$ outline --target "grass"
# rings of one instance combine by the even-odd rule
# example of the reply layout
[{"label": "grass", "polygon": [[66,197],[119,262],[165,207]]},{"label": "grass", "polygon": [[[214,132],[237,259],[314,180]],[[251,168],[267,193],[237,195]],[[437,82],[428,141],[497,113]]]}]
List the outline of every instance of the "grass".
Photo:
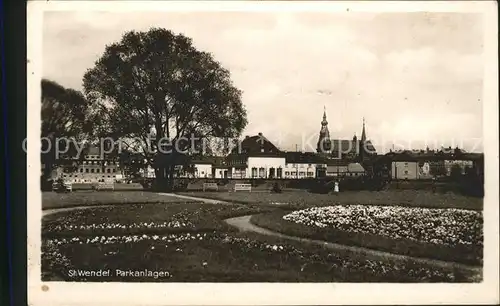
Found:
[{"label": "grass", "polygon": [[108,205],[129,204],[139,204],[187,202],[192,202],[192,201],[180,199],[176,197],[141,191],[124,191],[120,192],[112,191],[79,191],[77,192],[66,193],[44,192],[42,194],[42,209],[64,208],[82,206]]},{"label": "grass", "polygon": [[306,192],[286,192],[280,193],[258,192],[185,192],[180,194],[195,196],[237,203],[260,204],[265,204],[282,203],[281,208],[286,209],[300,209],[315,206],[325,206],[335,204],[352,204],[375,205],[396,205],[414,207],[441,208],[455,208],[481,211],[483,208],[483,199],[463,196],[451,193],[442,194],[423,191],[405,190],[397,191],[362,191],[342,192],[337,195],[329,194],[317,194]]},{"label": "grass", "polygon": [[376,250],[415,257],[420,257],[467,264],[472,265],[482,265],[482,247],[468,245],[462,245],[455,247],[419,242],[408,239],[387,237],[364,233],[347,232],[331,228],[320,228],[308,226],[285,220],[282,217],[289,212],[283,211],[277,211],[264,214],[259,214],[252,216],[251,222],[256,225],[273,231],[293,236],[326,241],[346,245],[358,246]]}]

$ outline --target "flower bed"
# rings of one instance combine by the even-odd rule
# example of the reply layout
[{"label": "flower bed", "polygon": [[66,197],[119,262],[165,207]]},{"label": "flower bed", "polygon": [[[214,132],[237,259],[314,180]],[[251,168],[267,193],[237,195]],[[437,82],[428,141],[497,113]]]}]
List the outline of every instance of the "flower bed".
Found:
[{"label": "flower bed", "polygon": [[413,210],[408,208],[365,206],[355,206],[348,209],[345,205],[334,208],[325,207],[307,209],[293,212],[279,211],[254,215],[251,219],[251,223],[270,230],[288,235],[325,241],[351,246],[355,246],[397,254],[427,258],[478,266],[482,265],[483,256],[482,233],[482,214],[471,211],[441,210],[434,210],[426,214],[424,209]]},{"label": "flower bed", "polygon": [[126,206],[104,207],[96,207],[68,212],[62,212],[47,216],[42,223],[42,232],[44,237],[65,236],[106,234],[157,233],[192,231],[233,230],[221,220],[230,217],[269,211],[269,209],[250,205],[235,205],[205,204],[194,202],[193,203],[171,204],[131,204]]},{"label": "flower bed", "polygon": [[[454,282],[467,281],[470,276],[451,270],[430,268],[410,262],[400,263],[392,263],[356,258],[338,256],[320,248],[304,249],[275,239],[259,240],[249,237],[214,232],[210,233],[155,235],[137,235],[78,237],[46,240],[43,247],[42,262],[42,270],[49,268],[55,269],[57,277],[69,281],[130,281],[189,282],[206,281],[245,282],[264,281],[268,282],[283,281],[291,282],[308,281],[348,281],[421,282]],[[147,271],[163,271],[163,276],[159,278],[145,275],[124,277],[114,272],[118,270]],[[70,274],[70,271],[80,270],[91,271],[102,269],[112,271],[108,277]],[[54,264],[50,264],[50,260],[61,259]]]},{"label": "flower bed", "polygon": [[345,206],[337,205],[333,206],[311,208],[293,212],[284,216],[283,219],[296,223],[323,228],[333,228],[348,232],[375,234],[386,237],[401,238],[422,242],[452,246],[461,245],[472,245],[483,246],[483,218],[481,212],[453,209],[436,209],[414,208],[395,206],[391,207],[377,206],[351,205]]}]

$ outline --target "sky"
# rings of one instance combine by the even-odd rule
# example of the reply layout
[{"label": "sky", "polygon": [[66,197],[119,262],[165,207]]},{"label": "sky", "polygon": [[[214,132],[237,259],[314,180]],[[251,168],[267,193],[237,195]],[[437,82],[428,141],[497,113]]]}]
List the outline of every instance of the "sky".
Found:
[{"label": "sky", "polygon": [[324,107],[326,109],[331,138],[350,139],[356,134],[360,138],[364,116],[366,123],[367,138],[371,140],[378,152],[383,153],[393,149],[438,148],[442,146],[458,146],[470,151],[482,151],[483,123],[483,32],[481,15],[458,13],[423,13],[259,12],[88,12],[45,12],[43,26],[43,77],[56,81],[66,87],[82,90],[82,76],[103,53],[106,45],[119,41],[124,33],[129,30],[146,31],[152,27],[162,27],[191,37],[195,46],[200,50],[212,53],[215,59],[230,71],[234,85],[243,91],[242,100],[247,112],[249,122],[242,135],[255,135],[260,132],[281,149],[313,151],[318,139]]}]

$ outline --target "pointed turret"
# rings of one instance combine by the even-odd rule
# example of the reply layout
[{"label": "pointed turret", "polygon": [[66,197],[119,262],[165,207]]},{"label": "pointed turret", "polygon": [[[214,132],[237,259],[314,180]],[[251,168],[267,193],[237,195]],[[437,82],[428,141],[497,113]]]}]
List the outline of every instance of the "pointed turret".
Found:
[{"label": "pointed turret", "polygon": [[363,116],[363,125],[362,130],[361,141],[362,145],[366,140],[365,124],[365,119]]},{"label": "pointed turret", "polygon": [[326,153],[331,151],[331,143],[330,136],[328,128],[328,123],[326,113],[326,107],[324,107],[324,110],[323,119],[321,123],[321,128],[319,137],[317,145],[317,152],[322,153]]}]

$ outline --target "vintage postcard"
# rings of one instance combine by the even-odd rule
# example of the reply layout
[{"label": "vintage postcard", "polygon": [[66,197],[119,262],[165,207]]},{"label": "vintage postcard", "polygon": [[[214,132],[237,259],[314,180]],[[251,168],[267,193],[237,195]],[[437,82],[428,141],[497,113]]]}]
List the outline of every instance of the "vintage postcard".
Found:
[{"label": "vintage postcard", "polygon": [[28,3],[28,206],[29,302],[33,305],[208,305],[498,303],[498,104],[497,11],[495,2],[395,2],[139,1],[33,1]]}]

